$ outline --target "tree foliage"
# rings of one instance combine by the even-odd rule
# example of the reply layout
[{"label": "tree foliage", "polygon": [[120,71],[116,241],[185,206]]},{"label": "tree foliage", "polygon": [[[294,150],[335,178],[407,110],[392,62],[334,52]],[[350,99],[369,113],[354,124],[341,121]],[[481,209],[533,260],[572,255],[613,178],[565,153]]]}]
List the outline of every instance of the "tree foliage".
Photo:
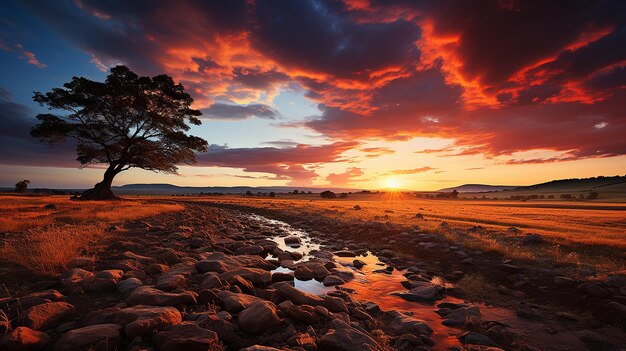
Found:
[{"label": "tree foliage", "polygon": [[29,180],[22,180],[15,184],[15,192],[21,193],[25,193],[27,191],[28,185],[32,182]]},{"label": "tree foliage", "polygon": [[40,104],[61,112],[61,114],[38,114],[37,119],[41,122],[31,130],[31,135],[52,144],[69,138],[76,140],[77,159],[82,166],[101,163],[109,164],[103,181],[87,192],[83,193],[82,198],[111,198],[110,186],[114,176],[133,167],[168,173],[176,173],[178,164],[192,164],[196,162],[195,152],[207,151],[207,142],[202,138],[185,134],[190,128],[189,124],[200,125],[200,111],[191,108],[193,100],[181,84],[177,84],[167,75],[148,77],[138,76],[123,65],[112,68],[105,82],[96,82],[83,77],[75,77],[61,88],[55,88],[44,94],[37,91],[32,99]]}]

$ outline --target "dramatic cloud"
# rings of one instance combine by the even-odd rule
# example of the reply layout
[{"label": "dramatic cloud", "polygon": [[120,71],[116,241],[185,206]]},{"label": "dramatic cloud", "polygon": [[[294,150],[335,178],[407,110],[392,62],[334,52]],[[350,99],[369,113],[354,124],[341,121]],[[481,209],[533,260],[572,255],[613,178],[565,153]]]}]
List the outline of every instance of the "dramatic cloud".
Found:
[{"label": "dramatic cloud", "polygon": [[[299,89],[319,107],[320,115],[289,124],[307,128],[328,137],[333,145],[344,145],[346,140],[407,140],[419,136],[445,138],[455,142],[439,156],[476,154],[509,157],[516,152],[540,149],[566,153],[569,160],[626,155],[624,102],[626,98],[626,37],[625,2],[620,0],[584,1],[489,0],[485,1],[324,0],[272,2],[268,0],[246,1],[85,1],[53,3],[29,0],[26,6],[53,29],[93,57],[93,62],[103,68],[122,62],[142,74],[169,73],[184,84],[193,95],[206,118],[240,120],[253,117],[276,119],[279,113],[268,105],[281,89]],[[319,158],[314,147],[292,146],[221,150],[210,157],[201,156],[204,164],[233,166],[307,181],[317,176],[309,164],[337,161],[339,154]],[[362,150],[369,159],[393,150]],[[317,157],[295,157],[289,163],[280,158],[300,153]],[[359,145],[354,142],[342,152]],[[545,158],[546,162],[564,160]],[[511,163],[526,162],[514,158]]]},{"label": "dramatic cloud", "polygon": [[351,184],[356,181],[361,181],[364,179],[357,179],[365,174],[361,168],[355,167],[349,168],[344,172],[342,173],[332,173],[327,176],[326,179],[331,185],[336,186],[347,186]]},{"label": "dramatic cloud", "polygon": [[395,175],[405,175],[421,173],[429,171],[435,169],[427,166],[419,168],[402,170],[393,170],[389,172],[388,173],[388,174]]},{"label": "dramatic cloud", "polygon": [[311,166],[305,167],[307,165],[314,165],[320,163],[338,162],[342,160],[341,154],[357,146],[357,142],[338,142],[331,144],[318,146],[304,145],[300,144],[293,147],[230,148],[226,146],[210,145],[207,153],[198,154],[198,166],[216,166],[240,168],[247,172],[273,173],[278,177],[289,177],[291,185],[310,185],[313,179],[319,176]]},{"label": "dramatic cloud", "polygon": [[35,165],[65,167],[77,167],[81,164],[76,160],[75,146],[70,142],[53,145],[42,143],[30,136],[30,130],[37,122],[32,111],[23,105],[13,102],[9,93],[4,88],[0,87],[0,125],[3,125],[0,129],[0,164],[11,165]]},{"label": "dramatic cloud", "polygon": [[202,110],[204,118],[227,120],[241,120],[256,117],[268,119],[275,119],[281,116],[279,112],[269,106],[261,104],[256,104],[240,105],[220,103],[215,103],[208,108]]},{"label": "dramatic cloud", "polygon": [[0,49],[10,52],[16,52],[19,59],[26,60],[28,64],[30,64],[42,69],[47,67],[47,65],[40,62],[34,53],[25,49],[22,44],[16,44],[12,46],[9,46],[0,40]]}]

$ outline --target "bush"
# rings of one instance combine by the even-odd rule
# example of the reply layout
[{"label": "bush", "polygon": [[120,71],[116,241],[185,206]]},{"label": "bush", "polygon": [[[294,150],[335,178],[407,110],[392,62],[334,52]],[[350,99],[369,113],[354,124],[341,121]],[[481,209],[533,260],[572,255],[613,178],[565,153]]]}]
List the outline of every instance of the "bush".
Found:
[{"label": "bush", "polygon": [[319,193],[322,198],[328,198],[333,199],[337,197],[335,193],[329,190]]},{"label": "bush", "polygon": [[346,193],[341,193],[339,196],[339,198],[347,198],[348,196],[348,194]]},{"label": "bush", "polygon": [[597,192],[592,192],[588,194],[587,199],[591,200],[596,199],[600,196],[599,195]]},{"label": "bush", "polygon": [[270,192],[269,195],[270,197],[274,198],[276,195],[276,193],[274,192]]},{"label": "bush", "polygon": [[25,193],[27,191],[28,185],[29,183],[30,185],[30,180],[22,180],[15,184],[15,192],[21,193]]}]

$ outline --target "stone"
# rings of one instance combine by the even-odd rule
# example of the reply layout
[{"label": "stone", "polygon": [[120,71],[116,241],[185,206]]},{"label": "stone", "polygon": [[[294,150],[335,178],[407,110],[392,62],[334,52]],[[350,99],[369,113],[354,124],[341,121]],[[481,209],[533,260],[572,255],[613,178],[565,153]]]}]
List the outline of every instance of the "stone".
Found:
[{"label": "stone", "polygon": [[344,250],[342,251],[338,251],[334,252],[334,256],[335,255],[339,257],[355,257],[357,256],[355,252]]},{"label": "stone", "polygon": [[164,306],[169,306],[192,305],[197,303],[196,299],[197,295],[196,293],[190,291],[186,291],[178,293],[169,293],[147,286],[141,286],[132,291],[125,301],[130,306],[141,305]]},{"label": "stone", "polygon": [[259,345],[254,345],[252,346],[240,349],[239,351],[283,351],[280,349],[276,348],[267,346]]},{"label": "stone", "polygon": [[150,275],[158,275],[166,273],[169,269],[169,266],[165,264],[154,263],[145,267],[145,272]]},{"label": "stone", "polygon": [[320,350],[347,351],[359,350],[376,351],[382,351],[383,349],[372,337],[342,321],[338,319],[336,319],[331,322],[329,331],[320,338],[318,345]]},{"label": "stone", "polygon": [[358,269],[359,269],[366,265],[366,263],[361,260],[357,259],[356,259],[354,260],[353,261],[353,266]]},{"label": "stone", "polygon": [[200,327],[195,324],[187,322],[172,327],[166,330],[158,332],[153,338],[154,345],[161,351],[175,351],[179,350],[192,351],[212,351],[223,350],[218,341],[218,335],[213,331]]},{"label": "stone", "polygon": [[301,240],[300,237],[296,236],[289,236],[284,239],[285,243],[285,244],[290,245],[290,246],[295,244],[299,245],[301,244]]},{"label": "stone", "polygon": [[26,327],[17,327],[10,333],[0,339],[0,350],[11,351],[25,350],[28,351],[42,350],[50,341],[50,337],[44,332],[37,331]]},{"label": "stone", "polygon": [[187,287],[187,282],[184,276],[179,274],[166,274],[160,276],[157,280],[154,287],[159,290],[170,291],[178,289],[182,289]]},{"label": "stone", "polygon": [[262,333],[268,329],[280,324],[280,319],[278,316],[275,305],[272,303],[267,301],[259,300],[250,305],[238,314],[237,318],[240,328],[246,332],[253,334],[258,334]]},{"label": "stone", "polygon": [[541,235],[537,234],[527,234],[521,238],[521,243],[525,245],[540,244],[544,243],[544,239]]},{"label": "stone", "polygon": [[121,281],[117,284],[117,289],[121,294],[125,295],[137,288],[141,286],[142,286],[142,282],[137,278],[132,277]]},{"label": "stone", "polygon": [[228,311],[230,313],[237,313],[251,305],[251,304],[261,300],[257,297],[245,294],[235,293],[229,291],[223,290],[218,293],[218,297],[220,300],[224,310]]},{"label": "stone", "polygon": [[75,289],[80,287],[81,282],[90,279],[94,277],[94,273],[85,270],[80,268],[74,268],[64,273],[61,277],[61,284],[64,288],[69,289]]},{"label": "stone", "polygon": [[326,277],[325,277],[323,281],[323,285],[326,286],[333,286],[345,284],[346,282],[338,276],[334,275],[330,275]]},{"label": "stone", "polygon": [[473,332],[467,332],[457,337],[463,344],[478,345],[497,347],[500,346],[495,343],[492,339],[485,335]]},{"label": "stone", "polygon": [[237,275],[251,282],[257,286],[266,286],[271,284],[272,278],[272,272],[262,269],[257,268],[239,267],[241,268],[230,270],[220,274],[219,277],[222,281],[229,281],[233,276]]},{"label": "stone", "polygon": [[435,284],[428,282],[417,281],[412,283],[412,288],[407,291],[392,292],[391,294],[399,296],[409,301],[413,301],[432,302],[443,298],[445,287]]},{"label": "stone", "polygon": [[389,326],[398,334],[408,334],[429,335],[433,333],[433,331],[428,325],[425,321],[416,318],[402,313],[398,313],[392,320]]},{"label": "stone", "polygon": [[318,296],[304,292],[295,288],[287,283],[282,282],[273,285],[276,289],[277,294],[280,299],[284,300],[288,300],[292,302],[297,305],[308,305],[315,306],[323,304],[324,300]]},{"label": "stone", "polygon": [[276,272],[272,274],[272,283],[282,282],[287,281],[293,281],[294,279],[294,274],[292,273]]},{"label": "stone", "polygon": [[160,307],[141,305],[121,309],[114,314],[114,321],[119,324],[124,325],[125,332],[128,338],[132,339],[139,336],[151,333],[154,330],[163,330],[182,322],[182,317],[179,311],[173,307]]},{"label": "stone", "polygon": [[44,330],[52,328],[69,320],[75,316],[75,309],[73,305],[65,302],[48,302],[37,305],[31,307],[25,311],[23,316],[20,316],[22,320],[23,325],[36,330]]},{"label": "stone", "polygon": [[114,351],[119,349],[121,341],[121,333],[122,325],[116,324],[99,324],[84,327],[77,329],[71,330],[64,334],[55,344],[55,351],[79,351],[83,350],[106,351]]}]

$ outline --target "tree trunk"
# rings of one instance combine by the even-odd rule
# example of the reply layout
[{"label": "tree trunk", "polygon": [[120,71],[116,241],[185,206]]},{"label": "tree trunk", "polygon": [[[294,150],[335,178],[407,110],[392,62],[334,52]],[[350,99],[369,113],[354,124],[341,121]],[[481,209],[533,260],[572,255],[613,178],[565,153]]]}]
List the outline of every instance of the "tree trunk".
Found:
[{"label": "tree trunk", "polygon": [[95,185],[92,189],[87,190],[83,192],[79,198],[81,200],[116,200],[120,198],[114,195],[111,189],[112,182],[114,178],[119,172],[114,166],[109,166],[105,172],[103,180]]}]

